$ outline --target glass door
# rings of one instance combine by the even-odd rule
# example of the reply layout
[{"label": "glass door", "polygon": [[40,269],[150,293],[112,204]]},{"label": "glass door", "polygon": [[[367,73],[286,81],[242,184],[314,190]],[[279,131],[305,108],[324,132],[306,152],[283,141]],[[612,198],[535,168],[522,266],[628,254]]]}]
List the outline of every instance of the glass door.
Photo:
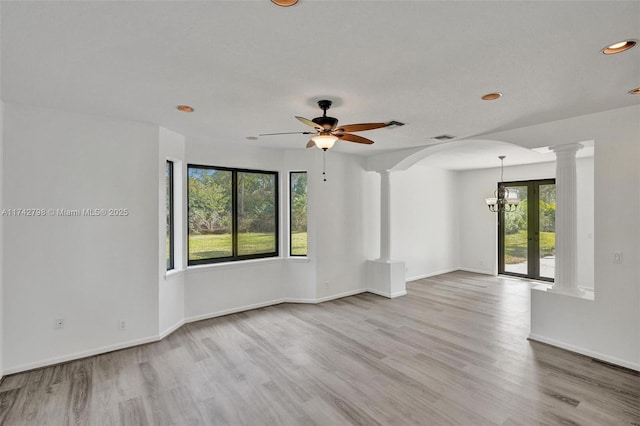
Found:
[{"label": "glass door", "polygon": [[528,249],[529,232],[528,221],[528,187],[526,186],[508,186],[510,196],[516,196],[521,201],[516,209],[510,212],[500,213],[502,221],[504,224],[503,242],[504,246],[504,272],[521,275],[528,275],[529,256]]},{"label": "glass door", "polygon": [[499,213],[499,273],[549,281],[553,281],[555,270],[555,179],[544,180],[511,182],[504,183],[512,196],[516,195],[520,200],[518,207],[513,211]]}]

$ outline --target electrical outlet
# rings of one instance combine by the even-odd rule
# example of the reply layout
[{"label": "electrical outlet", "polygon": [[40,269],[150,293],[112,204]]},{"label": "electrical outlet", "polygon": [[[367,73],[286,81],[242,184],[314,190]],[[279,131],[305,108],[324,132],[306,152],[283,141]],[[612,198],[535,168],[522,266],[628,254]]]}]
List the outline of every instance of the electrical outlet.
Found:
[{"label": "electrical outlet", "polygon": [[613,257],[613,262],[616,263],[620,264],[623,263],[623,253],[621,252],[614,252]]},{"label": "electrical outlet", "polygon": [[119,329],[122,330],[126,330],[127,328],[127,321],[123,319],[119,320]]},{"label": "electrical outlet", "polygon": [[65,322],[63,318],[58,318],[54,320],[54,329],[62,329],[64,328],[64,324]]}]

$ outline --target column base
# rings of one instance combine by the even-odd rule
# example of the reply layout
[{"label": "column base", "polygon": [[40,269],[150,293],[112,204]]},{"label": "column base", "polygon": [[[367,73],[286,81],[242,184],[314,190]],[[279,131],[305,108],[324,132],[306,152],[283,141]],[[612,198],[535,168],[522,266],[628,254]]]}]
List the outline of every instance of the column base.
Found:
[{"label": "column base", "polygon": [[585,295],[585,291],[579,288],[574,288],[566,289],[561,287],[557,288],[555,285],[550,288],[546,290],[549,292],[571,296],[578,297],[584,297]]},{"label": "column base", "polygon": [[367,290],[371,292],[385,297],[392,298],[403,296],[407,294],[406,289],[406,276],[405,263],[401,261],[396,261],[377,259],[379,260],[368,260],[366,268],[367,286]]}]

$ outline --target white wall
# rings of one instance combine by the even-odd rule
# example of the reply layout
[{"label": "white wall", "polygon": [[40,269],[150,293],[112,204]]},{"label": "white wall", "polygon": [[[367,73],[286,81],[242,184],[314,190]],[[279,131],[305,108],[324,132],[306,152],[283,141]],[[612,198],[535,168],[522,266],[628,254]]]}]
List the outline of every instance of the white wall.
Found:
[{"label": "white wall", "polygon": [[594,166],[595,160],[593,156],[586,158],[580,158],[576,160],[577,188],[577,258],[578,260],[577,281],[580,287],[587,289],[593,290],[595,281],[594,260],[594,212],[595,208],[594,189]]},{"label": "white wall", "polygon": [[[3,319],[4,315],[4,300],[3,296],[4,292],[4,278],[3,259],[4,235],[3,231],[4,227],[4,217],[0,215],[0,381],[4,374],[4,365],[3,361],[4,325]],[[4,207],[3,201],[4,171],[4,158],[3,149],[4,145],[3,140],[4,132],[3,128],[4,118],[4,104],[0,87],[0,212]],[[2,15],[2,6],[0,1],[0,34],[2,33],[1,29]],[[1,80],[1,72],[2,68],[0,59],[0,82]]]},{"label": "white wall", "polygon": [[[537,290],[532,291],[531,322],[531,337],[552,344],[632,368],[640,369],[640,275],[640,166],[640,105],[503,132],[491,137],[500,140],[508,140],[527,147],[544,139],[560,143],[572,143],[587,140],[595,140],[594,179],[594,197],[596,201],[594,209],[595,301]],[[614,252],[623,252],[623,263],[613,263]]]},{"label": "white wall", "polygon": [[308,177],[309,185],[309,197],[313,199],[314,219],[311,223],[315,228],[315,255],[312,259],[316,264],[317,298],[321,299],[340,294],[341,295],[363,290],[365,286],[365,265],[366,259],[363,240],[366,231],[364,219],[362,188],[366,173],[364,170],[363,159],[330,151],[326,152],[327,170],[327,182],[322,181],[321,168],[322,152],[316,149],[314,153],[318,165]]},{"label": "white wall", "polygon": [[[316,269],[314,260],[317,256],[317,243],[319,236],[316,221],[320,203],[318,197],[314,196],[320,186],[319,178],[321,174],[321,168],[316,164],[319,152],[315,150],[289,150],[284,153],[284,171],[288,175],[283,174],[286,190],[281,194],[281,198],[289,199],[288,171],[307,171],[308,186],[307,225],[307,236],[308,244],[306,257],[297,257],[289,258],[286,263],[286,274],[284,294],[292,301],[309,302],[316,300]],[[288,255],[289,212],[285,204],[281,212],[283,220],[283,235],[285,239],[283,246],[283,257]]]},{"label": "white wall", "polygon": [[[464,201],[464,205],[459,209],[460,241],[460,267],[466,270],[497,275],[497,214],[489,211],[484,199],[492,194],[500,177],[500,168],[460,171],[458,189],[459,199]],[[578,216],[577,224],[578,230],[578,282],[581,287],[593,288],[594,276],[593,267],[594,263],[593,248],[593,190],[593,157],[577,159],[576,164],[577,168]],[[529,180],[551,178],[555,178],[555,162],[528,165],[505,167],[504,172],[505,181]]]},{"label": "white wall", "polygon": [[407,269],[406,277],[408,281],[452,271],[457,269],[459,264],[458,247],[458,208],[457,203],[458,185],[456,172],[419,165],[419,163],[405,171],[393,172],[391,176],[392,206],[392,258],[404,261]]},{"label": "white wall", "polygon": [[[283,231],[279,258],[192,267],[188,269],[185,287],[185,317],[189,321],[290,300],[312,302],[360,291],[364,289],[364,265],[365,259],[363,243],[364,226],[362,220],[362,182],[364,175],[362,161],[356,157],[331,151],[326,154],[327,168],[327,182],[322,181],[322,151],[316,150],[277,151],[246,147],[236,149],[222,148],[213,141],[190,139],[187,143],[187,163],[276,171],[280,171],[280,227]],[[288,258],[288,213],[287,208],[288,172],[308,170],[308,255],[306,259]]]},{"label": "white wall", "polygon": [[[4,374],[4,365],[3,361],[4,345],[4,279],[4,269],[3,265],[4,251],[4,216],[0,215],[0,381]],[[3,126],[4,120],[4,104],[0,99],[0,212],[4,207],[3,197],[4,177],[4,152],[3,154],[4,146],[3,138],[4,132]]]},{"label": "white wall", "polygon": [[[263,259],[249,261],[191,267],[187,271],[185,287],[185,316],[187,320],[193,320],[278,302],[284,298],[284,279],[285,274],[281,259]],[[208,140],[192,139],[187,140],[186,151],[187,164],[192,164],[276,171],[283,169],[283,158],[279,152],[252,148],[251,147],[232,149],[221,147]],[[285,176],[281,174],[279,183],[281,193]]]},{"label": "white wall", "polygon": [[[184,201],[186,194],[185,137],[162,127],[159,130],[159,159],[158,170],[159,212],[158,254],[159,298],[158,302],[159,318],[159,334],[164,337],[184,323],[184,294],[186,255],[185,251],[186,243],[182,225],[186,216],[186,206]],[[166,224],[166,160],[173,161],[174,199],[174,270],[166,272]]]},{"label": "white wall", "polygon": [[[286,170],[307,170],[308,192],[308,259],[292,258],[287,260],[288,279],[285,292],[287,300],[312,302],[319,301],[363,291],[365,286],[364,267],[366,258],[364,241],[369,232],[363,219],[368,213],[364,208],[363,194],[364,182],[368,174],[364,172],[362,159],[330,150],[325,155],[318,149],[287,151],[284,157]],[[326,182],[322,176],[323,154],[326,160]],[[283,212],[286,221],[288,212]]]},{"label": "white wall", "polygon": [[[43,217],[5,217],[4,253],[5,318],[4,351],[4,372],[12,372],[123,346],[158,336],[158,128],[151,125],[6,103],[4,119],[4,208],[71,209],[107,209],[126,208],[130,213],[124,217],[60,217],[49,213]],[[55,318],[64,318],[65,324],[62,330],[53,329]],[[128,330],[119,330],[118,323],[121,318],[128,322]]]},{"label": "white wall", "polygon": [[[363,237],[364,252],[366,259],[373,260],[380,258],[380,240],[381,208],[380,204],[381,198],[381,177],[380,173],[369,171],[363,177],[363,183],[362,194],[363,204],[362,209],[364,214],[362,219],[365,231]],[[393,258],[393,247],[391,247],[392,251],[391,255]],[[393,179],[393,174],[389,177]]]}]

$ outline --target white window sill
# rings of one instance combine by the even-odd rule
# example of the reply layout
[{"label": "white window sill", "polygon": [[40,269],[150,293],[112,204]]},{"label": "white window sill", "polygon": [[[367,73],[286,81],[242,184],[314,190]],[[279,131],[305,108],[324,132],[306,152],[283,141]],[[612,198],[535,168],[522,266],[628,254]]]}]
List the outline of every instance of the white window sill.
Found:
[{"label": "white window sill", "polygon": [[224,262],[189,266],[187,268],[187,273],[191,274],[192,273],[206,272],[212,270],[236,269],[279,263],[283,262],[284,258],[280,257],[272,257],[266,258],[244,260]]},{"label": "white window sill", "polygon": [[301,256],[299,257],[275,257],[245,260],[224,262],[189,266],[185,269],[188,274],[204,272],[215,270],[240,269],[262,266],[270,264],[285,263],[310,263],[310,258]]},{"label": "white window sill", "polygon": [[305,256],[291,256],[286,258],[286,261],[290,263],[310,263],[311,259]]},{"label": "white window sill", "polygon": [[187,270],[183,268],[181,269],[175,269],[169,270],[165,272],[164,277],[165,280],[170,278],[184,274],[186,271]]}]

